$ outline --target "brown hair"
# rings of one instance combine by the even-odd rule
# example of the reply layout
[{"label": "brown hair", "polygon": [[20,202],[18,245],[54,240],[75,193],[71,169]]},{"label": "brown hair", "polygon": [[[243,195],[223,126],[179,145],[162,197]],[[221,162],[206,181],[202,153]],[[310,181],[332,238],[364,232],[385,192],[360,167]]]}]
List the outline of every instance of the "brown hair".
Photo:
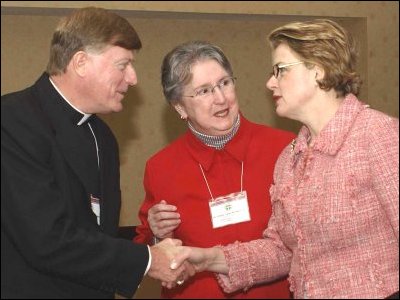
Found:
[{"label": "brown hair", "polygon": [[359,75],[355,71],[357,56],[358,56],[355,43],[353,39],[345,29],[333,21],[325,19],[317,19],[312,21],[296,22],[287,24],[272,31],[268,37],[272,48],[275,49],[282,43],[286,44],[306,62],[306,65],[314,64],[323,68],[325,72],[325,77],[321,80],[317,81],[320,88],[326,90],[334,89],[338,97],[351,93],[358,95],[360,87],[362,82]]},{"label": "brown hair", "polygon": [[142,45],[138,35],[135,30],[126,19],[114,13],[101,8],[89,7],[77,10],[70,15],[62,19],[58,25],[53,35],[50,48],[50,56],[47,68],[48,75],[54,75],[64,73],[68,64],[75,53],[79,51],[85,51],[100,52],[110,45],[115,46],[119,46],[131,50],[136,50],[141,49]]}]

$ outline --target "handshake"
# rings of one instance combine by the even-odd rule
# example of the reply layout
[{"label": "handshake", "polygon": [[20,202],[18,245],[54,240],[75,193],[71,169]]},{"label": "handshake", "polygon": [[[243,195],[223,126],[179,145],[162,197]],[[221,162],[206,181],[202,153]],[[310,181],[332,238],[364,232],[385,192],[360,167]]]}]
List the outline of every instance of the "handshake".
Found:
[{"label": "handshake", "polygon": [[226,274],[228,271],[223,253],[221,248],[214,247],[212,248],[201,248],[182,246],[182,242],[177,239],[166,238],[161,242],[150,247],[152,259],[151,265],[147,275],[162,282],[162,286],[170,289],[182,284],[189,278],[198,272],[205,271],[209,271]]}]

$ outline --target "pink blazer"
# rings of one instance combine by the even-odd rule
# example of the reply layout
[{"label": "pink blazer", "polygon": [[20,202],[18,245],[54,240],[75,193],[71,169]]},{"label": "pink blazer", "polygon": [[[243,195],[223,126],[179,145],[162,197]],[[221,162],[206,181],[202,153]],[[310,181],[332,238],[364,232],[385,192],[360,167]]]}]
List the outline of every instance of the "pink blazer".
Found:
[{"label": "pink blazer", "polygon": [[284,149],[277,162],[274,174],[274,183],[270,189],[273,212],[263,239],[241,244],[236,243],[223,248],[229,269],[229,275],[218,275],[219,283],[226,291],[248,288],[257,283],[270,281],[288,274],[291,290],[296,298],[383,298],[399,290],[399,121],[364,105],[354,95],[349,94],[333,118],[321,132],[311,149],[307,148],[308,129],[303,127],[295,141]]}]

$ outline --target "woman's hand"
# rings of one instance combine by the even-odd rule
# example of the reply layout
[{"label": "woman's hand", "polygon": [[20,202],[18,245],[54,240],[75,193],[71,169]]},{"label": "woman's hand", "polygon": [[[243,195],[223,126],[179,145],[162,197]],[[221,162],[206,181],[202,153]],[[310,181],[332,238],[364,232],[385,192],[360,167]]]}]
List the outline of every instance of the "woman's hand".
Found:
[{"label": "woman's hand", "polygon": [[176,213],[177,208],[176,206],[170,205],[164,200],[161,200],[160,203],[156,204],[149,209],[148,214],[148,221],[150,228],[152,231],[154,236],[160,239],[163,239],[168,237],[171,238],[173,237],[173,232],[178,226],[181,222],[180,215],[177,211]]}]

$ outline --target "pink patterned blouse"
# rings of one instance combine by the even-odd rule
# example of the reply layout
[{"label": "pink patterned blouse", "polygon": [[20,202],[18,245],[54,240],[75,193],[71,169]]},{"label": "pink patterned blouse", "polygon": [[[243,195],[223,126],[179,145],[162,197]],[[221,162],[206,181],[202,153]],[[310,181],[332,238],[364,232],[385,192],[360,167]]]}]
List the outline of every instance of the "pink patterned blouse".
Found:
[{"label": "pink patterned blouse", "polygon": [[226,292],[248,288],[259,283],[268,282],[289,274],[290,288],[296,298],[383,298],[399,290],[399,120],[372,109],[362,103],[351,93],[344,100],[336,114],[314,141],[314,145],[308,149],[307,142],[310,134],[306,126],[301,129],[297,138],[284,149],[277,162],[274,174],[274,184],[270,189],[273,206],[273,213],[262,239],[246,243],[237,243],[223,247],[229,270],[229,275],[217,275],[219,283]]}]

